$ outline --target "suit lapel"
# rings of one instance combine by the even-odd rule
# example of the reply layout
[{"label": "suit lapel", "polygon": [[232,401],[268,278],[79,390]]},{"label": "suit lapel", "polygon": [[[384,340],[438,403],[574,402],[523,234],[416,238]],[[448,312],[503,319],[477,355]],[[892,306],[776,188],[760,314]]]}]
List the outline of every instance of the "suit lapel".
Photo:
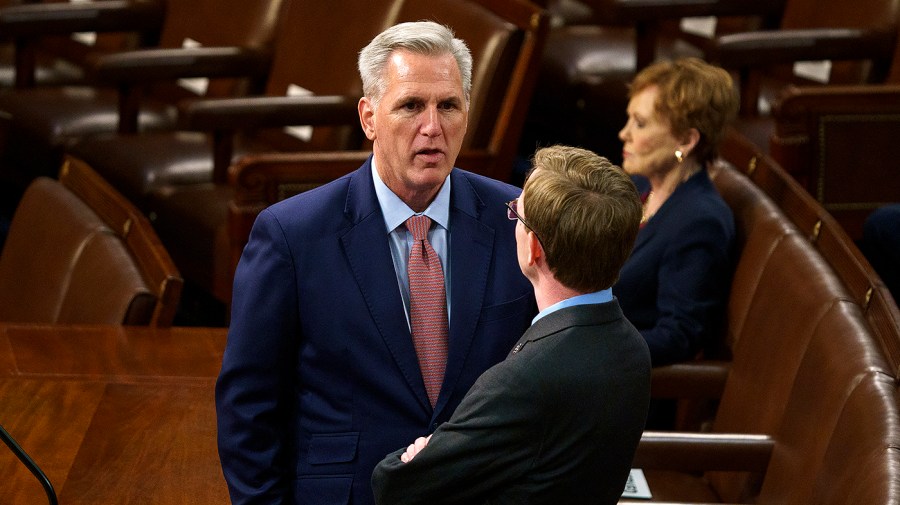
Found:
[{"label": "suit lapel", "polygon": [[420,371],[417,358],[406,319],[391,255],[383,216],[375,196],[369,160],[351,178],[348,188],[347,202],[345,211],[352,224],[348,231],[340,238],[351,269],[374,322],[410,388],[415,394],[423,408],[431,409]]}]

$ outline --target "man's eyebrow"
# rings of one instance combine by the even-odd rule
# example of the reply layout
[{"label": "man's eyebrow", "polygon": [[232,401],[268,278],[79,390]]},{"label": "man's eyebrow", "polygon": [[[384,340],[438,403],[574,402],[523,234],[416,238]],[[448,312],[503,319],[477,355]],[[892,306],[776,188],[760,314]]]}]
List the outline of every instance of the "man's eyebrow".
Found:
[{"label": "man's eyebrow", "polygon": [[419,103],[425,101],[425,99],[419,95],[410,93],[411,94],[403,94],[398,96],[394,102],[398,104],[406,103],[411,102],[415,102]]}]

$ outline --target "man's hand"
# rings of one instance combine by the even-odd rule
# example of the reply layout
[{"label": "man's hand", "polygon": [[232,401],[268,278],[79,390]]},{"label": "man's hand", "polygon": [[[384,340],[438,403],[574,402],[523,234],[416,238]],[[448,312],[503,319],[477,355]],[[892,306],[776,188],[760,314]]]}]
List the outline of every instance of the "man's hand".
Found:
[{"label": "man's hand", "polygon": [[427,437],[420,437],[415,440],[414,443],[410,444],[406,450],[403,454],[401,454],[400,458],[403,463],[407,463],[413,459],[428,443],[430,441],[431,435]]}]

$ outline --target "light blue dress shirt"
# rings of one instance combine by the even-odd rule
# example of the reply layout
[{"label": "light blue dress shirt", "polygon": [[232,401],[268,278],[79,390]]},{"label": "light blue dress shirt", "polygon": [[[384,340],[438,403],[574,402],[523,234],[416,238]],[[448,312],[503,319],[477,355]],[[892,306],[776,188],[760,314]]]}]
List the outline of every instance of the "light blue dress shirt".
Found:
[{"label": "light blue dress shirt", "polygon": [[[412,243],[412,234],[405,228],[405,220],[417,214],[391,190],[387,186],[380,177],[373,157],[372,172],[376,195],[384,218],[394,265],[408,323],[410,306],[409,301],[408,258]],[[440,259],[444,275],[448,315],[449,321],[450,309],[449,214],[449,206],[451,186],[449,174],[432,203],[421,213],[429,217],[434,223],[428,233],[428,240]]]},{"label": "light blue dress shirt", "polygon": [[585,304],[597,304],[612,301],[613,297],[611,288],[608,289],[582,295],[578,295],[556,303],[540,311],[533,319],[532,324],[533,324],[543,317],[558,310],[568,307]]}]

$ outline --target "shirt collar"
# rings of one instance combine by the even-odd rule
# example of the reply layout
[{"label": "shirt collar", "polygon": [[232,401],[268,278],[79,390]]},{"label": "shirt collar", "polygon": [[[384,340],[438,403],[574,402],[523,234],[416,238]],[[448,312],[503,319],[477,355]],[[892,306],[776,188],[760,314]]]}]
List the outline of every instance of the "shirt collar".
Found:
[{"label": "shirt collar", "polygon": [[556,303],[540,311],[533,319],[532,324],[547,315],[551,313],[567,307],[586,304],[597,304],[609,302],[613,299],[611,288],[603,290],[575,296]]},{"label": "shirt collar", "polygon": [[[410,217],[417,214],[404,202],[383,182],[376,168],[375,160],[373,156],[371,167],[376,195],[384,217],[388,234],[405,222]],[[449,173],[435,198],[422,214],[426,215],[433,221],[445,229],[449,229],[449,208],[451,184]]]}]

